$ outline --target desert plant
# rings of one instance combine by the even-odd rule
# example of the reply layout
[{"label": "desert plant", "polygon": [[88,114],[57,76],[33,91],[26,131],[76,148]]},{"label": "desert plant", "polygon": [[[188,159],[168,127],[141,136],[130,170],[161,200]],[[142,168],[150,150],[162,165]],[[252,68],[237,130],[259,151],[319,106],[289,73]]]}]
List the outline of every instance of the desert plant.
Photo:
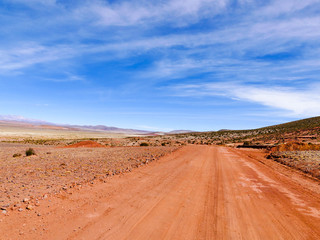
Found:
[{"label": "desert plant", "polygon": [[28,148],[30,149],[27,149],[25,153],[26,155],[27,156],[36,155],[35,150],[32,148]]},{"label": "desert plant", "polygon": [[139,145],[142,146],[149,146],[149,144],[147,142],[143,142]]},{"label": "desert plant", "polygon": [[13,154],[13,157],[20,157],[22,155],[20,153],[17,153]]}]

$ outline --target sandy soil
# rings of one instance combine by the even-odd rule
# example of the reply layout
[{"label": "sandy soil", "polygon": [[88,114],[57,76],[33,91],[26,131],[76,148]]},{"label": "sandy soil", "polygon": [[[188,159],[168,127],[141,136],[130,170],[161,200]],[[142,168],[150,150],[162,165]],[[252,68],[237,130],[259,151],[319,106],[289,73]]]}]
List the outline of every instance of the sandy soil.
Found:
[{"label": "sandy soil", "polygon": [[131,134],[127,134],[107,132],[97,131],[93,131],[87,130],[89,131],[80,130],[69,128],[71,129],[65,129],[60,127],[38,126],[30,125],[23,123],[9,124],[5,122],[0,121],[0,140],[12,140],[35,139],[72,139],[95,138],[122,138],[133,135]]},{"label": "sandy soil", "polygon": [[40,202],[40,206],[36,207],[32,210],[19,212],[15,211],[8,216],[0,216],[0,233],[1,239],[148,239],[271,239],[320,239],[320,193],[311,189],[319,189],[319,182],[305,178],[302,185],[296,173],[277,163],[263,159],[262,153],[243,151],[223,147],[203,146],[187,146],[146,166],[125,174],[111,177],[106,182],[83,186],[82,190],[71,189],[55,197],[50,197]]}]

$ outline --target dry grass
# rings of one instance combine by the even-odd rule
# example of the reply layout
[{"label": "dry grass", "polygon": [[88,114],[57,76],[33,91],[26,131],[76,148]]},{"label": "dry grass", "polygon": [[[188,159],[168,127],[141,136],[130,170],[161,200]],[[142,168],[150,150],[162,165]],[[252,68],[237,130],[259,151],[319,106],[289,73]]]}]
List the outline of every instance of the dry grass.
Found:
[{"label": "dry grass", "polygon": [[320,179],[320,151],[314,151],[307,150],[303,151],[290,151],[274,152],[269,155],[269,158],[271,158],[278,162],[302,171],[316,178]]},{"label": "dry grass", "polygon": [[277,146],[272,148],[271,151],[274,152],[292,151],[309,151],[311,150],[316,151],[320,150],[320,145],[316,144],[305,143],[297,142],[288,142],[290,143],[281,144]]}]

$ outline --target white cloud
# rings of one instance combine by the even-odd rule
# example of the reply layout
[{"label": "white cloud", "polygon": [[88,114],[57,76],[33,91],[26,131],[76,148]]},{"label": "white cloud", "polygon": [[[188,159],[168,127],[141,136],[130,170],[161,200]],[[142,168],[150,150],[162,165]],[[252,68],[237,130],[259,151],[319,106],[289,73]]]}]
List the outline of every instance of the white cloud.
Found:
[{"label": "white cloud", "polygon": [[300,89],[280,87],[256,86],[233,83],[209,83],[207,84],[198,84],[180,85],[173,87],[175,94],[179,96],[201,97],[212,96],[223,96],[238,101],[246,101],[256,103],[275,109],[285,110],[282,115],[290,115],[296,117],[307,117],[320,115],[320,94],[319,96],[320,86],[315,86],[305,89]]},{"label": "white cloud", "polygon": [[258,9],[260,10],[255,14],[262,16],[274,17],[286,14],[292,14],[292,13],[300,11],[310,6],[315,4],[320,3],[320,1],[318,0],[302,0],[304,1],[298,0],[280,0],[282,1],[277,0],[273,0],[273,2],[262,9]]},{"label": "white cloud", "polygon": [[228,0],[173,0],[169,1],[161,1],[157,2],[141,1],[134,1],[111,4],[106,4],[102,2],[95,2],[95,4],[90,4],[87,10],[100,18],[99,23],[106,26],[110,25],[127,26],[144,23],[154,24],[161,21],[173,23],[177,25],[185,25],[191,22],[195,22],[200,19],[215,15],[223,10],[227,6]]},{"label": "white cloud", "polygon": [[[62,37],[71,40],[75,37],[76,41],[67,41],[62,45],[54,45],[46,44],[46,40],[39,40],[35,39],[33,44],[17,42],[20,46],[8,47],[4,45],[0,51],[0,70],[7,71],[21,69],[41,63],[64,59],[71,59],[78,56],[96,53],[108,52],[106,56],[110,59],[144,53],[157,48],[166,49],[179,46],[196,51],[205,46],[212,46],[208,51],[209,56],[222,54],[230,60],[234,59],[234,55],[241,56],[247,52],[263,55],[286,50],[303,44],[307,42],[316,43],[320,36],[320,17],[315,15],[305,16],[298,16],[294,18],[273,18],[268,20],[264,18],[258,19],[254,14],[247,17],[240,16],[239,23],[233,24],[226,27],[199,33],[186,33],[145,37],[143,33],[145,25],[141,25],[142,22],[148,22],[150,28],[159,23],[166,25],[166,21],[179,22],[181,15],[185,24],[229,10],[228,0],[189,0],[185,1],[179,0],[160,2],[151,4],[147,1],[135,1],[110,4],[100,1],[92,1],[77,5],[74,9],[58,12],[56,17],[41,20],[37,18],[34,23],[44,22],[44,28],[47,23],[59,19],[59,24],[72,25],[76,29],[80,23],[84,23],[79,32]],[[259,10],[263,16],[271,16],[270,10],[292,12],[319,2],[315,0],[309,0],[302,3],[286,1],[287,5],[277,1]],[[107,25],[115,25],[138,26],[140,30],[138,34],[134,31],[123,31],[120,36],[114,38],[107,30],[106,34],[101,34],[105,26],[97,29],[90,24],[88,15],[94,16]],[[93,45],[81,43],[82,39],[86,40],[88,36],[93,39],[101,39],[100,43]],[[320,47],[314,44],[313,51],[317,51]],[[31,2],[46,2],[42,0],[34,0]],[[87,35],[82,36],[80,32],[86,32]],[[56,38],[60,40],[62,36],[58,34]],[[187,63],[185,69],[190,67]],[[48,3],[54,4],[55,0]],[[28,2],[20,0],[15,0],[21,2]],[[309,59],[313,61],[317,59]]]},{"label": "white cloud", "polygon": [[57,1],[55,0],[2,0],[6,2],[7,2],[11,5],[12,4],[18,4],[21,6],[26,7],[33,10],[40,11],[48,11],[57,10],[58,8]]},{"label": "white cloud", "polygon": [[7,71],[20,69],[32,66],[36,64],[58,60],[65,58],[70,58],[74,56],[74,50],[69,46],[60,46],[48,47],[36,44],[25,44],[25,46],[21,46],[16,48],[6,49],[0,49],[0,71],[5,72]]},{"label": "white cloud", "polygon": [[281,88],[271,88],[247,87],[243,87],[232,91],[237,98],[254,102],[267,106],[274,108],[286,110],[294,116],[313,116],[320,115],[320,98],[319,94],[313,91],[309,90],[305,91]]}]

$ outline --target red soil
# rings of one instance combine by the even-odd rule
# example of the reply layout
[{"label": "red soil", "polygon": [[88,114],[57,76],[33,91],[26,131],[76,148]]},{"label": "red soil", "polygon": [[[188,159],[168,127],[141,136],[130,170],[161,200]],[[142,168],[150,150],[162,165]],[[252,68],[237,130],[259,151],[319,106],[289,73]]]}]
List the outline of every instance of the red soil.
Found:
[{"label": "red soil", "polygon": [[177,240],[210,239],[320,239],[320,202],[319,183],[306,179],[274,161],[263,158],[263,152],[242,150],[221,147],[201,146],[187,146],[161,159],[129,173],[110,177],[107,181],[85,186],[81,189],[68,189],[60,195],[50,196],[33,209],[9,212],[9,215],[0,214],[0,239],[9,239],[39,240],[62,239],[75,240],[82,239],[105,239],[112,240],[131,239],[173,239]]},{"label": "red soil", "polygon": [[101,144],[94,141],[86,140],[88,141],[83,141],[73,144],[63,147],[66,148],[77,148],[81,147],[94,148],[105,147],[105,146]]},{"label": "red soil", "polygon": [[271,151],[274,152],[292,151],[303,151],[316,150],[320,150],[320,145],[318,144],[310,144],[298,142],[289,142],[287,143],[278,145],[278,146],[272,148]]}]

